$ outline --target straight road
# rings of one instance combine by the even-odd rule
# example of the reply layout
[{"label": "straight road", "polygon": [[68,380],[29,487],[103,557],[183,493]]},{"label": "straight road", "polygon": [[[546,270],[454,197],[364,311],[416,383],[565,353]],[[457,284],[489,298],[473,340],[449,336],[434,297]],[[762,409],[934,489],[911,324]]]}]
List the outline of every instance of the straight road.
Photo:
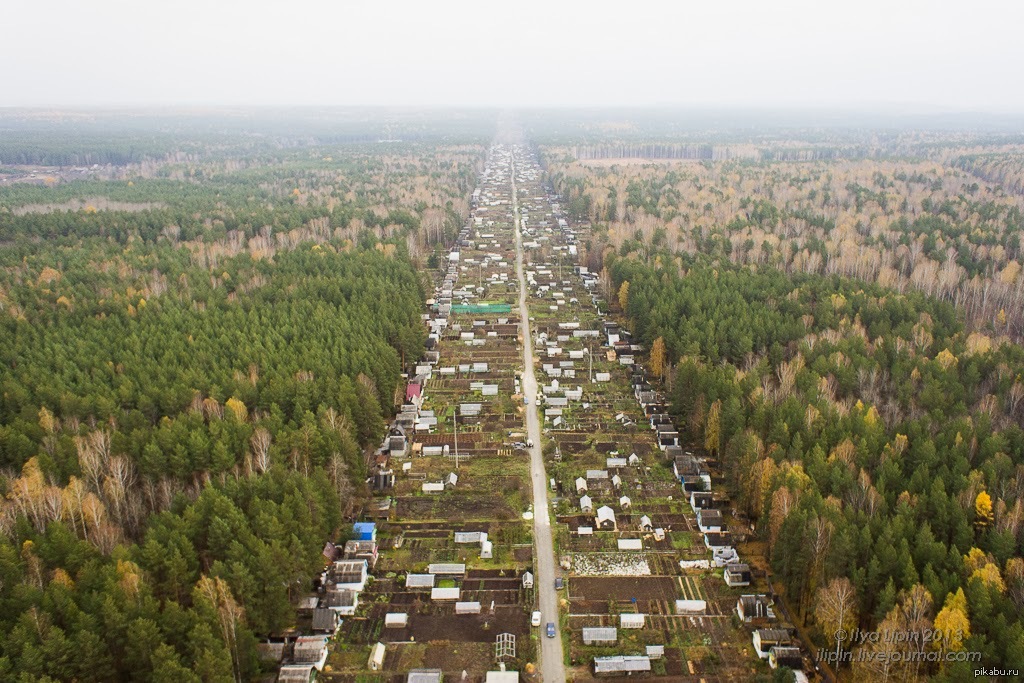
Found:
[{"label": "straight road", "polygon": [[[513,151],[511,166],[512,205],[516,244],[516,265],[519,283],[519,305],[523,343],[523,361],[522,392],[529,402],[525,407],[527,433],[533,444],[530,451],[534,512],[534,532],[536,568],[535,586],[538,594],[542,619],[540,638],[540,669],[544,683],[562,683],[566,680],[561,629],[559,625],[558,594],[554,587],[556,561],[554,553],[548,496],[548,483],[541,448],[541,435],[536,405],[537,385],[534,371],[532,337],[529,321],[520,218],[515,181],[515,160]],[[549,621],[556,623],[556,637],[548,638],[544,629]]]}]

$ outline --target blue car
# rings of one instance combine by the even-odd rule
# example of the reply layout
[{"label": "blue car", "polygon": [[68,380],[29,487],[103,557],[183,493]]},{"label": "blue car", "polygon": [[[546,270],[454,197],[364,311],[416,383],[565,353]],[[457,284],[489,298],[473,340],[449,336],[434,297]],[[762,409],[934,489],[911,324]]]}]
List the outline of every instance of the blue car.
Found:
[{"label": "blue car", "polygon": [[552,622],[548,622],[546,626],[546,635],[550,638],[554,638],[556,634],[555,628],[555,624]]}]

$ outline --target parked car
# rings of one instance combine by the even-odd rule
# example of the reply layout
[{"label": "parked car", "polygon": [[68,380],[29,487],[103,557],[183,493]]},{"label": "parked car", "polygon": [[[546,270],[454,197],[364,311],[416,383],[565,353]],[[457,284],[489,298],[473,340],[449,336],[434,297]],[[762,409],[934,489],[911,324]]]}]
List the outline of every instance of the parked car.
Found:
[{"label": "parked car", "polygon": [[562,578],[558,577],[559,578],[556,578],[554,582],[555,588],[557,590],[561,590],[564,586],[564,582]]},{"label": "parked car", "polygon": [[532,613],[531,624],[533,626],[540,626],[541,622],[541,611],[535,611]]},{"label": "parked car", "polygon": [[548,638],[554,638],[556,634],[555,628],[555,624],[552,622],[548,622],[546,628],[546,634]]}]

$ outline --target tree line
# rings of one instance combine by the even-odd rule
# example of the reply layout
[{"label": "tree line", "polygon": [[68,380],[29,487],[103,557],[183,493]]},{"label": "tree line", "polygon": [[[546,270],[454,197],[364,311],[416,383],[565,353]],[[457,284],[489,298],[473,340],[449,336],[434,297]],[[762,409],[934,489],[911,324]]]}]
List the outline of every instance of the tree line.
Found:
[{"label": "tree line", "polygon": [[[719,461],[738,512],[751,520],[767,543],[771,567],[801,622],[811,625],[824,647],[836,646],[830,634],[849,623],[862,628],[951,628],[963,637],[938,646],[982,653],[987,666],[1024,666],[1024,562],[1021,558],[1024,515],[1024,350],[968,332],[954,307],[915,292],[903,294],[851,279],[736,267],[725,260],[699,255],[658,267],[633,258],[607,258],[609,274],[639,341],[657,350],[675,417],[688,443],[701,446]],[[938,680],[961,680],[977,664],[859,671],[865,680],[897,675],[936,675]],[[836,617],[836,600],[843,604],[844,616]]]}]

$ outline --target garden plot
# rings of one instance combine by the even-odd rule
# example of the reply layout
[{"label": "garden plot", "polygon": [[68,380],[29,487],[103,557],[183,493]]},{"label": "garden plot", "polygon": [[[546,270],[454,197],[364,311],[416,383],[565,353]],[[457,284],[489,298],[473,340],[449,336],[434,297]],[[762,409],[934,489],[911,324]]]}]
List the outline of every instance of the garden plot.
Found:
[{"label": "garden plot", "polygon": [[571,599],[578,597],[584,600],[599,600],[625,602],[630,603],[634,598],[641,609],[644,603],[650,601],[673,601],[679,597],[680,588],[676,577],[665,576],[604,577],[588,576],[573,578],[570,583]]},{"label": "garden plot", "polygon": [[574,574],[581,577],[591,576],[628,577],[649,576],[651,572],[646,556],[642,555],[628,555],[616,553],[606,554],[578,554],[571,557],[571,566]]},{"label": "garden plot", "polygon": [[467,519],[488,520],[509,520],[518,518],[523,513],[521,509],[512,507],[501,496],[495,496],[493,492],[479,491],[462,491],[428,497],[424,495],[398,498],[398,518],[446,520],[455,522]]}]

